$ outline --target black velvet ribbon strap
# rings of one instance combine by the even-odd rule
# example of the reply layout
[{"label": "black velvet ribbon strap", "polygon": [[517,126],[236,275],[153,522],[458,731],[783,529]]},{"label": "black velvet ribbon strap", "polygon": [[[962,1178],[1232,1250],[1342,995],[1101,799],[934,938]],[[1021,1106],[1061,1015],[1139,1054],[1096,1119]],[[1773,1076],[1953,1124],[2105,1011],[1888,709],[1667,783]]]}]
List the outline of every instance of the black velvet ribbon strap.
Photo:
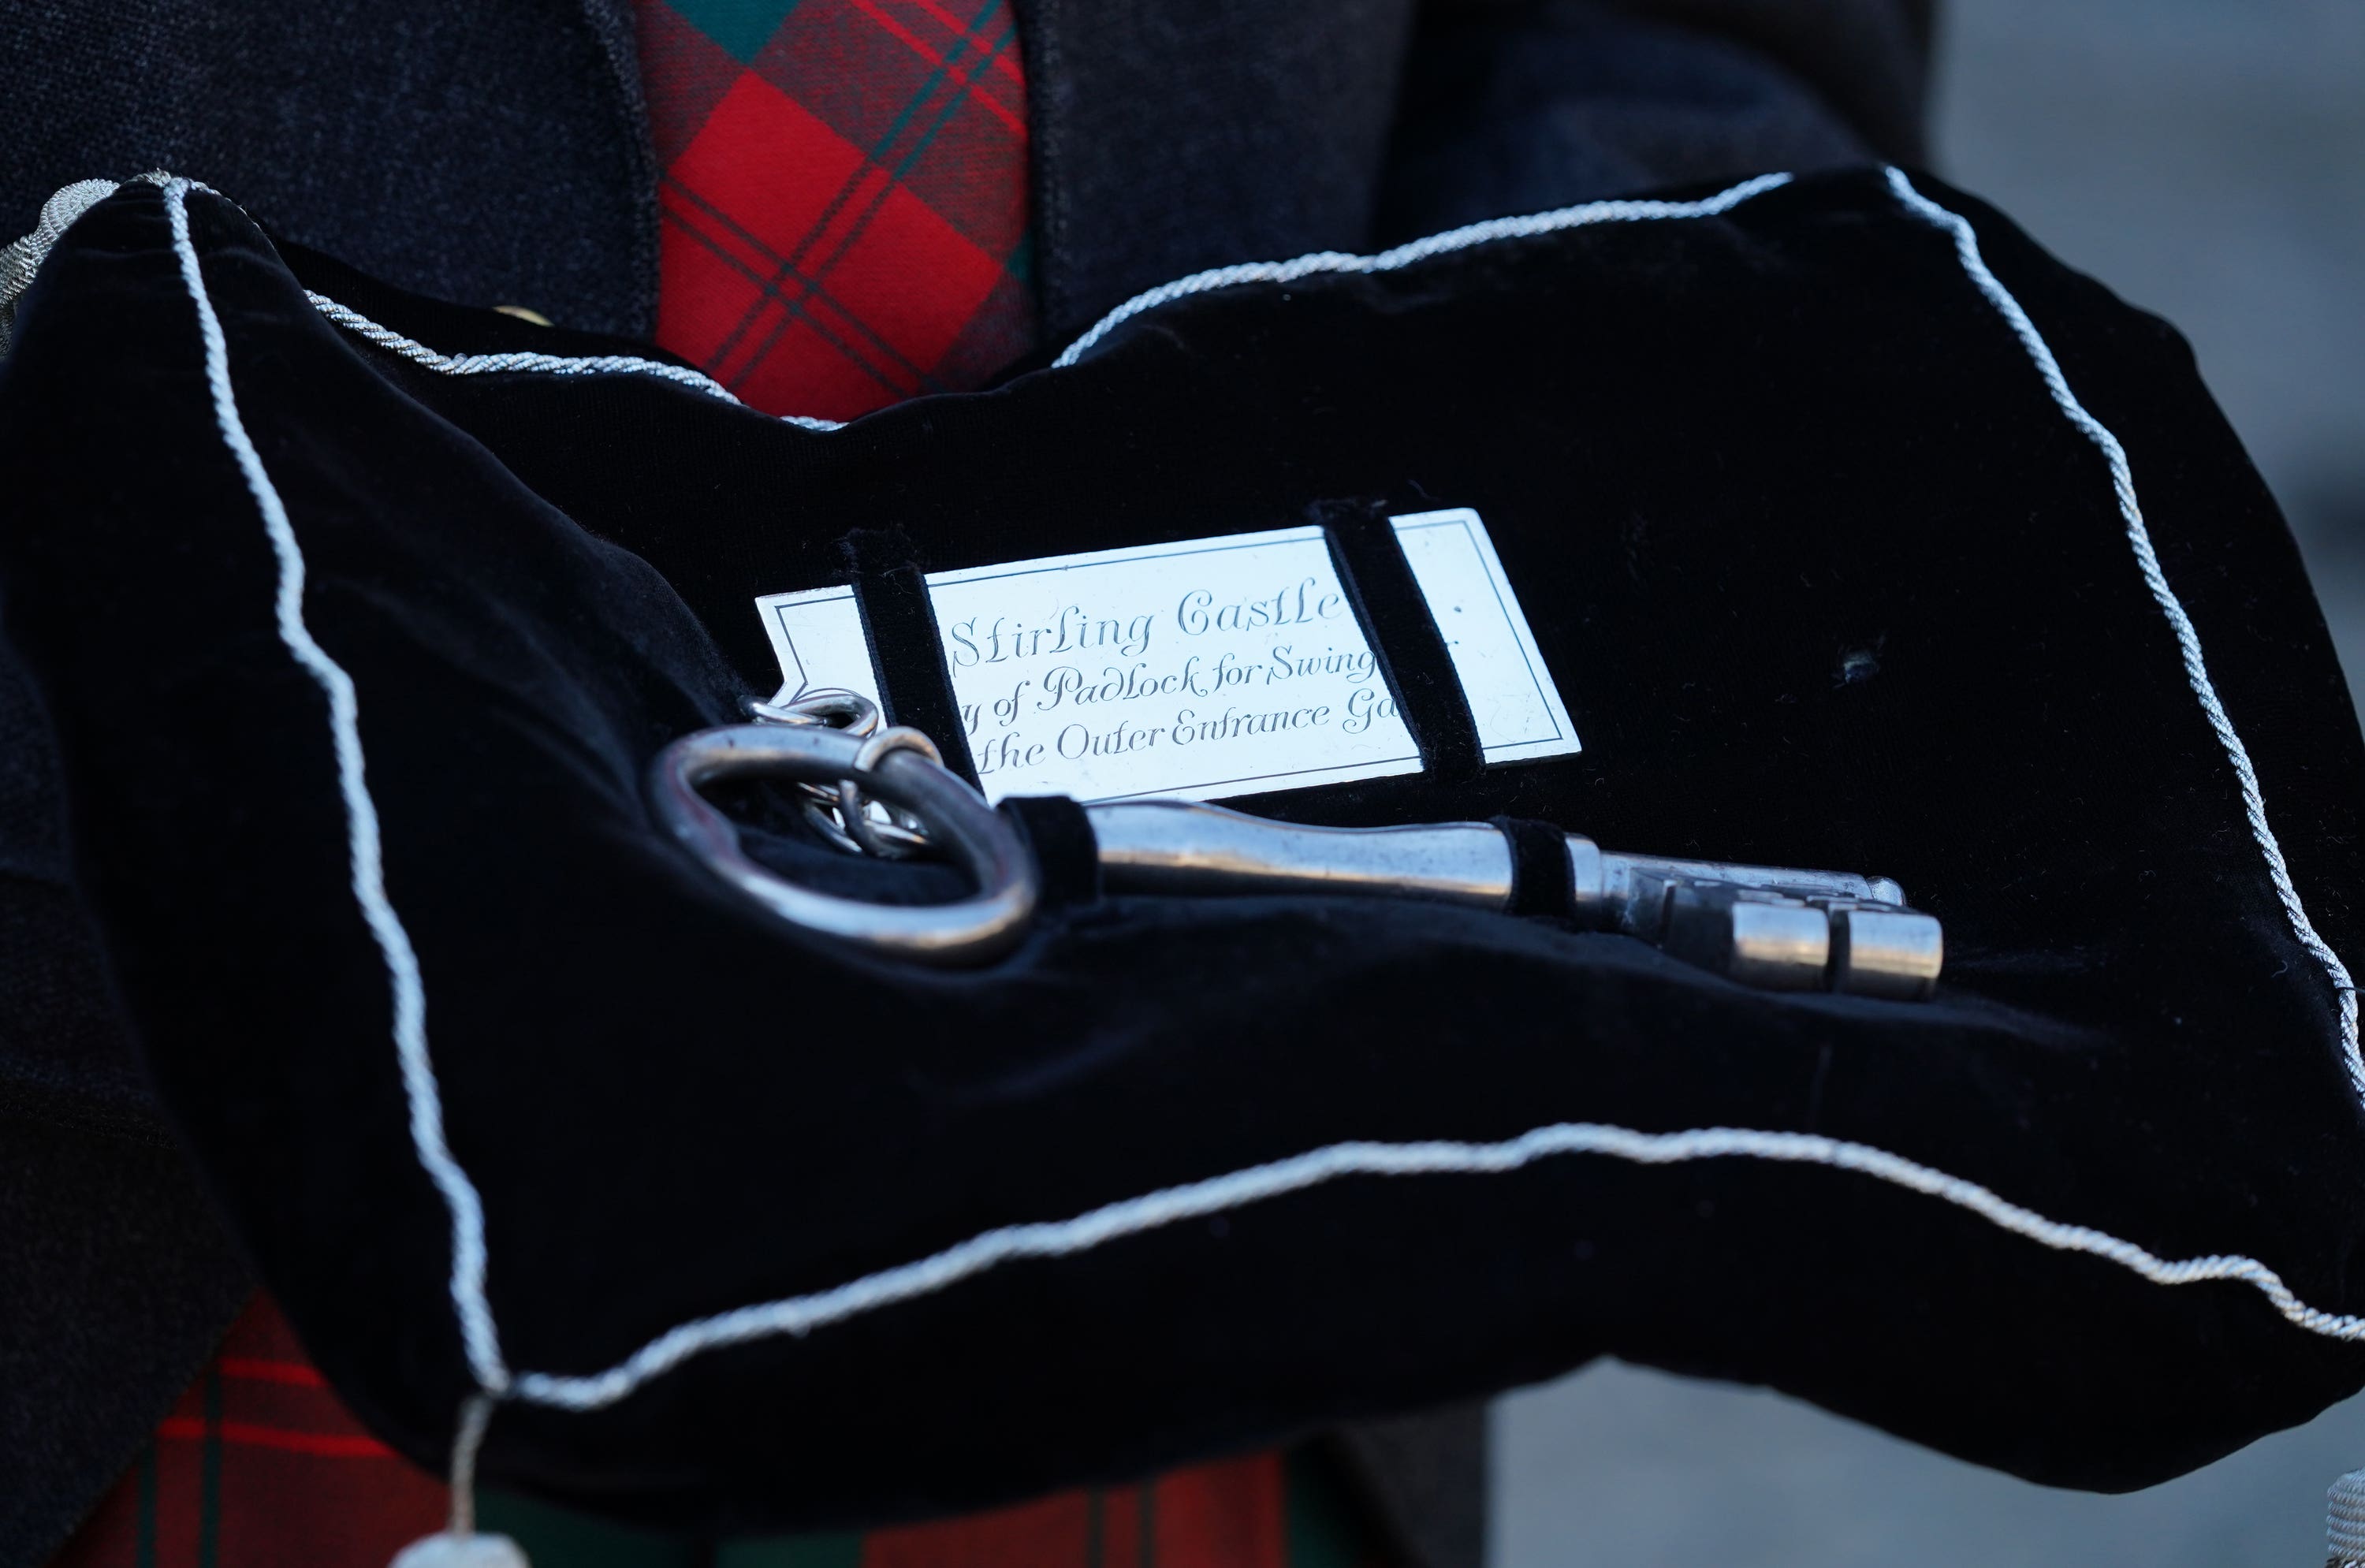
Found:
[{"label": "black velvet ribbon strap", "polygon": [[977,778],[920,563],[913,541],[899,529],[855,531],[839,543],[870,641],[890,722],[921,730],[936,742],[948,768],[974,784]]},{"label": "black velvet ribbon strap", "polygon": [[1484,765],[1483,752],[1468,701],[1442,636],[1393,530],[1385,504],[1358,499],[1316,502],[1307,518],[1326,528],[1343,586],[1353,602],[1428,773],[1441,783],[1463,783],[1476,778]]},{"label": "black velvet ribbon strap", "polygon": [[1028,796],[1005,799],[997,809],[1014,823],[1037,857],[1040,884],[1037,907],[1048,911],[1095,902],[1102,892],[1096,836],[1084,808],[1068,796]]},{"label": "black velvet ribbon strap", "polygon": [[1489,819],[1507,839],[1512,857],[1512,890],[1508,907],[1510,913],[1569,919],[1575,917],[1574,887],[1566,840],[1562,829],[1543,822],[1506,816]]}]

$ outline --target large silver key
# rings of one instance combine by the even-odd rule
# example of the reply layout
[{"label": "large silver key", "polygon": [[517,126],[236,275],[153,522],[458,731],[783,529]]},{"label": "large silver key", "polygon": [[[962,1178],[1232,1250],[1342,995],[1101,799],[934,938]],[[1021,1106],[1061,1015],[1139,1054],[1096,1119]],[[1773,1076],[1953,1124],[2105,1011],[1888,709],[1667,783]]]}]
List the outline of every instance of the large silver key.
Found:
[{"label": "large silver key", "polygon": [[[705,730],[671,743],[650,766],[650,803],[667,830],[712,871],[788,923],[923,963],[982,962],[1012,949],[1032,921],[1038,892],[1037,868],[1009,822],[940,763],[926,738],[913,730],[873,730],[876,711],[852,730],[799,719]],[[1896,999],[1928,997],[1944,966],[1941,923],[1910,907],[1895,881],[1849,873],[1608,853],[1582,835],[1564,835],[1570,910],[1583,926],[1627,934],[1745,985],[1779,990],[1829,990]],[[1362,830],[1281,823],[1201,803],[1142,800],[1087,805],[1104,881],[1112,891],[1192,895],[1316,894],[1407,898],[1492,910],[1509,909],[1515,893],[1511,844],[1496,827],[1474,822]],[[735,827],[698,792],[705,782],[766,777],[793,778],[837,806],[835,843],[864,854],[891,824],[922,852],[946,856],[968,872],[976,890],[947,904],[876,904],[796,884],[751,861],[739,847]],[[871,819],[881,802],[903,814],[900,823]]]}]

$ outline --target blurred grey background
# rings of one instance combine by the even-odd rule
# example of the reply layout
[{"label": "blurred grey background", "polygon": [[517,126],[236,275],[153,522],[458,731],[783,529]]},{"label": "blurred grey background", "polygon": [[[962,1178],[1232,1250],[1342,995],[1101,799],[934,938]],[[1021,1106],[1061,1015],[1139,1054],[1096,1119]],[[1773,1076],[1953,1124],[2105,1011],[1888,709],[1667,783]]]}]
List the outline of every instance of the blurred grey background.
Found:
[{"label": "blurred grey background", "polygon": [[[1945,0],[1936,163],[1942,174],[1999,204],[2059,256],[2180,326],[2195,344],[2204,374],[2281,499],[2308,559],[2353,688],[2365,683],[2365,0]],[[1718,1568],[2313,1568],[2324,1561],[2323,1490],[2338,1473],[2365,1465],[2365,1396],[2167,1486],[2116,1498],[2051,1491],[1941,1458],[1779,1396],[1605,1364],[1497,1404],[1493,1559],[1496,1568],[1716,1564]]]}]

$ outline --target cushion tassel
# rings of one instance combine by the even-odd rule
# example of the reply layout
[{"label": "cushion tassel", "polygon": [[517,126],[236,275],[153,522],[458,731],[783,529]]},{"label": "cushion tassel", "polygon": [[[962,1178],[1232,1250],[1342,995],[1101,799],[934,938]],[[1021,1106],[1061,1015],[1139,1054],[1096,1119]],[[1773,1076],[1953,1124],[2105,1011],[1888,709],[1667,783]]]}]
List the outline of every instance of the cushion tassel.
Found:
[{"label": "cushion tassel", "polygon": [[2327,1568],[2365,1568],[2365,1469],[2342,1474],[2327,1490]]}]

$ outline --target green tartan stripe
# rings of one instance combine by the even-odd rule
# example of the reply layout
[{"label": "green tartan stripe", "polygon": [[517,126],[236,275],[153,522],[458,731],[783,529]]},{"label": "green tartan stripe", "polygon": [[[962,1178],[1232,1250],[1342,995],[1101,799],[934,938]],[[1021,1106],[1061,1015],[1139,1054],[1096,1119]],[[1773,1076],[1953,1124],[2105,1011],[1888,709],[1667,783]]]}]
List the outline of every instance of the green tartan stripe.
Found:
[{"label": "green tartan stripe", "polygon": [[220,1366],[218,1359],[207,1366],[203,1396],[204,1434],[201,1462],[200,1516],[196,1562],[199,1568],[218,1568],[222,1509],[221,1504],[223,1393]]},{"label": "green tartan stripe", "polygon": [[668,0],[674,11],[742,63],[752,61],[796,7],[796,0]]},{"label": "green tartan stripe", "polygon": [[519,1495],[480,1488],[477,1504],[479,1529],[514,1538],[536,1568],[704,1568],[705,1556],[693,1538],[629,1528]]},{"label": "green tartan stripe", "polygon": [[1376,1560],[1377,1554],[1368,1550],[1368,1531],[1347,1494],[1317,1451],[1303,1447],[1292,1450],[1285,1459],[1285,1547],[1288,1568],[1359,1568]]},{"label": "green tartan stripe", "polygon": [[858,1568],[863,1557],[863,1538],[858,1532],[822,1532],[795,1536],[736,1541],[722,1546],[716,1552],[713,1568]]},{"label": "green tartan stripe", "polygon": [[514,1494],[486,1488],[478,1494],[479,1528],[515,1539],[536,1568],[859,1568],[863,1537],[857,1532],[823,1532],[730,1541],[710,1551],[696,1538],[633,1529]]},{"label": "green tartan stripe", "polygon": [[156,1568],[158,1542],[159,1455],[156,1445],[151,1443],[140,1459],[138,1470],[138,1499],[137,1568]]}]

